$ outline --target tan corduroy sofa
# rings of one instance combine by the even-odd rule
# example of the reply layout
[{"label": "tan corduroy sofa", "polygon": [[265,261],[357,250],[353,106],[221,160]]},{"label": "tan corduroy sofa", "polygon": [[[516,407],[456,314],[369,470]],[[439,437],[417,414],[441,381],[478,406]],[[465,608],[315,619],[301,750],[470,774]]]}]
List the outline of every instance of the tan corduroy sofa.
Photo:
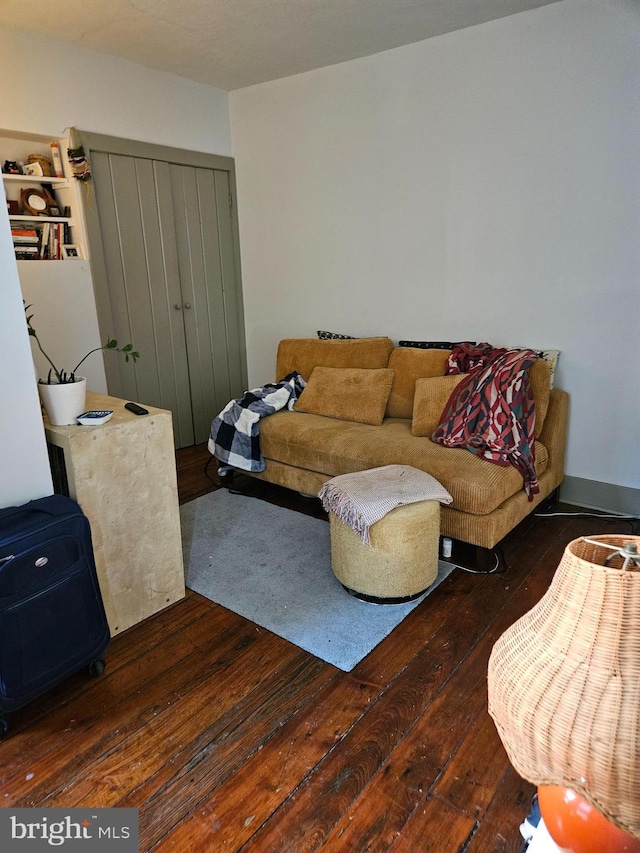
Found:
[{"label": "tan corduroy sofa", "polygon": [[347,340],[287,339],[280,341],[277,354],[276,376],[279,380],[296,369],[309,383],[291,411],[285,409],[263,419],[260,424],[260,442],[267,469],[252,476],[307,494],[316,494],[326,480],[341,474],[392,464],[411,465],[434,476],[453,496],[452,504],[441,508],[441,534],[489,550],[559,486],[563,478],[568,414],[568,393],[550,387],[549,364],[540,358],[529,370],[536,403],[536,465],[540,491],[530,502],[524,491],[522,477],[513,466],[502,467],[462,449],[446,448],[429,440],[456,379],[444,376],[449,350],[396,347],[388,337]]}]

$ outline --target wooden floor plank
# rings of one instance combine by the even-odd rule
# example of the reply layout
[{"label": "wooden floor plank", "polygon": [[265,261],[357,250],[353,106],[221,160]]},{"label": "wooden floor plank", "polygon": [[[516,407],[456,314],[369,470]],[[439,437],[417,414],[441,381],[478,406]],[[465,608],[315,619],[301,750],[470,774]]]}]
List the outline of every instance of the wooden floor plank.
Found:
[{"label": "wooden floor plank", "polygon": [[[120,726],[117,739],[102,740],[96,751],[102,753],[93,761],[91,773],[81,772],[70,782],[70,768],[65,766],[58,788],[49,780],[48,805],[58,804],[63,798],[65,805],[78,806],[88,802],[97,806],[120,805],[140,777],[148,779],[173,766],[176,760],[184,762],[194,798],[198,796],[197,777],[202,774],[190,765],[202,766],[201,753],[208,755],[217,740],[235,744],[238,763],[259,746],[264,733],[257,727],[244,727],[245,738],[238,737],[239,727],[244,721],[243,715],[251,714],[256,698],[256,688],[272,676],[280,688],[284,683],[298,686],[295,669],[300,667],[300,656],[292,646],[286,655],[280,645],[269,644],[262,648],[252,645],[236,658],[233,667],[218,671],[215,700],[197,684],[173,691],[164,703],[148,709],[128,726]],[[78,763],[80,769],[85,762],[83,756]]]},{"label": "wooden floor plank", "polygon": [[[249,840],[255,831],[274,811],[324,755],[330,752],[344,735],[362,715],[363,711],[376,695],[376,687],[355,681],[350,675],[336,672],[333,678],[322,691],[267,743],[259,754],[252,755],[234,775],[221,784],[206,802],[199,804],[195,812],[155,848],[160,851],[205,849],[209,839],[219,850],[238,849]],[[211,836],[211,827],[215,827],[215,834]]]},{"label": "wooden floor plank", "polygon": [[[393,682],[368,705],[362,718],[323,762],[295,792],[294,796],[256,832],[252,842],[265,849],[295,849],[297,853],[313,850],[343,814],[352,817],[348,810],[354,799],[361,794],[369,780],[413,723],[423,714],[429,720],[431,715],[426,710],[432,697],[436,695],[464,658],[466,650],[473,647],[494,619],[490,603],[495,607],[514,596],[527,575],[524,568],[507,583],[500,575],[484,579],[483,590],[477,590],[442,623],[434,635],[424,641],[419,651],[402,670],[397,670]],[[478,709],[485,704],[484,687],[487,661],[483,658],[478,677],[482,695],[478,700]],[[353,671],[354,676],[370,675],[371,664],[367,660]],[[434,762],[434,775],[440,767],[445,755],[440,753]],[[448,580],[432,594],[446,596]],[[446,700],[445,717],[451,714],[451,702]],[[385,654],[379,646],[369,657]],[[446,743],[437,727],[440,747]],[[430,596],[420,607],[428,611]],[[444,752],[452,750],[458,740],[454,740]],[[367,683],[378,683],[375,678],[367,677]],[[465,695],[459,689],[454,695]]]},{"label": "wooden floor plank", "polygon": [[[332,677],[330,670],[318,660],[309,660],[307,654],[297,653],[268,680],[262,672],[260,690],[254,690],[245,701],[229,708],[225,715],[192,736],[191,742],[171,759],[171,765],[166,764],[117,805],[142,807],[146,816],[141,825],[141,838],[147,848],[151,846],[166,835],[193,810],[194,802],[203,802],[235,771],[246,764],[252,755],[260,758],[265,745],[280,732],[285,721],[309,703]],[[162,810],[153,809],[158,800],[164,803]]]},{"label": "wooden floor plank", "polygon": [[[17,737],[9,742],[19,750],[25,741],[42,745],[42,750],[28,753],[39,756],[40,773],[37,786],[30,780],[13,780],[10,799],[5,805],[27,806],[40,805],[58,785],[57,779],[64,781],[83,771],[107,751],[123,742],[128,732],[148,728],[156,715],[164,710],[181,691],[198,689],[223,672],[230,656],[236,659],[259,639],[249,624],[232,626],[202,642],[196,635],[181,637],[181,644],[169,642],[150,652],[144,663],[139,657],[110,677],[103,677],[100,691],[86,692],[71,704],[56,709],[40,726],[28,731],[28,738]],[[61,749],[62,745],[76,742],[78,730],[85,733],[75,750]],[[174,651],[176,664],[168,669],[166,661]],[[225,617],[224,611],[211,611],[211,616]],[[51,732],[57,733],[55,738],[51,739]]]},{"label": "wooden floor plank", "polygon": [[[78,731],[87,730],[94,732],[96,719],[105,717],[104,730],[111,731],[113,716],[121,712],[120,706],[125,705],[124,714],[141,705],[141,697],[147,696],[144,686],[167,670],[167,660],[179,666],[184,658],[194,653],[194,641],[198,646],[207,642],[207,631],[221,632],[226,621],[225,611],[216,613],[209,606],[193,625],[193,631],[172,632],[143,655],[129,647],[130,658],[121,666],[111,669],[108,663],[106,673],[97,681],[81,676],[65,681],[59,688],[53,704],[49,705],[49,693],[45,695],[31,705],[15,714],[14,718],[19,722],[0,750],[0,779],[6,782],[22,755],[37,755],[43,760],[50,750],[62,751],[65,743],[74,741]],[[22,714],[30,710],[37,713],[30,726],[23,726]],[[235,626],[227,629],[231,636],[235,636]],[[78,690],[77,685],[81,679],[84,690]],[[126,644],[127,640],[118,638],[117,642]]]},{"label": "wooden floor plank", "polygon": [[[378,848],[395,853],[414,853],[418,851],[428,853],[453,853],[466,851],[469,841],[478,830],[480,822],[465,812],[461,812],[435,795],[428,795],[413,812],[411,820],[403,825],[386,847]],[[493,847],[487,847],[484,853],[494,853]]]},{"label": "wooden floor plank", "polygon": [[[113,639],[104,654],[107,665],[107,676],[111,677],[121,666],[131,666],[133,643],[140,647],[139,657],[144,658],[149,649],[167,640],[171,635],[178,635],[211,610],[211,602],[188,591],[188,606],[183,602],[179,602],[167,608],[152,619],[147,620]],[[17,732],[27,729],[33,732],[38,720],[51,714],[52,710],[56,707],[74,702],[77,696],[92,688],[94,681],[83,672],[71,677],[41,696],[37,701],[28,705],[12,716],[12,739],[15,739]],[[27,739],[24,743],[24,748],[31,748]],[[2,761],[0,756],[0,773],[2,768]]]},{"label": "wooden floor plank", "polygon": [[[520,779],[511,767],[486,709],[487,658],[497,637],[545,592],[568,541],[585,534],[629,532],[629,523],[571,516],[528,517],[502,541],[506,571],[489,576],[455,572],[349,673],[342,672],[246,620],[189,591],[185,599],[115,638],[106,653],[107,671],[100,679],[71,678],[15,714],[11,736],[0,742],[0,791],[4,805],[117,805],[140,808],[141,851],[243,851],[250,853],[418,853],[519,853],[523,843],[517,828],[528,812],[535,787]],[[218,487],[206,445],[177,452],[181,503]],[[326,520],[320,503],[240,475],[233,485],[243,492]]]},{"label": "wooden floor plank", "polygon": [[[320,849],[325,853],[332,853],[345,844],[356,844],[358,832],[369,838],[383,808],[395,837],[400,834],[406,824],[418,811],[418,807],[425,795],[435,793],[434,784],[447,764],[456,753],[474,724],[486,712],[486,682],[487,660],[493,644],[511,621],[510,610],[504,609],[474,646],[470,654],[453,670],[444,687],[424,708],[401,740],[388,751],[388,755],[352,806],[345,812]],[[520,605],[526,609],[539,598],[539,588],[531,584],[517,590]],[[398,786],[400,778],[404,784]]]},{"label": "wooden floor plank", "polygon": [[521,779],[513,768],[509,764],[505,773],[499,784],[489,807],[467,847],[465,853],[485,853],[490,850],[494,853],[521,853],[523,846],[522,836],[515,830],[529,813],[532,798],[536,790],[535,786]]}]

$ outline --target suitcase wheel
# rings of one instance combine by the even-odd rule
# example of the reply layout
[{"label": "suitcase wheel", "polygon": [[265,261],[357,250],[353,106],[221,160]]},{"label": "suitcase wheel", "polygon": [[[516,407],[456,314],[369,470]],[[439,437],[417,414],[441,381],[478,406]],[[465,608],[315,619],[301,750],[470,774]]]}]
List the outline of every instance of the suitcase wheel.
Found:
[{"label": "suitcase wheel", "polygon": [[88,667],[88,672],[89,676],[94,677],[98,677],[103,674],[106,667],[106,664],[103,658],[99,658],[90,663]]}]

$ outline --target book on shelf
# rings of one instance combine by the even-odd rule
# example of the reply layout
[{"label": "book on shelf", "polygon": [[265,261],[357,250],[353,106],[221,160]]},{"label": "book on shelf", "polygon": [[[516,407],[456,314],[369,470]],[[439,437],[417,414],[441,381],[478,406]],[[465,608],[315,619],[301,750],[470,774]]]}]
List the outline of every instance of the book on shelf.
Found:
[{"label": "book on shelf", "polygon": [[63,231],[63,223],[49,223],[48,260],[58,260],[62,259]]},{"label": "book on shelf", "polygon": [[49,245],[49,237],[50,223],[45,222],[42,227],[40,237],[40,250],[39,255],[40,259],[44,259],[47,257]]},{"label": "book on shelf", "polygon": [[16,259],[20,260],[39,259],[39,232],[34,228],[28,228],[12,226],[11,232]]},{"label": "book on shelf", "polygon": [[14,245],[16,260],[39,260],[39,247],[35,245]]},{"label": "book on shelf", "polygon": [[71,236],[70,228],[67,223],[46,221],[36,227],[22,228],[16,226],[11,228],[12,238],[17,259],[62,260],[62,246],[70,244]]},{"label": "book on shelf", "polygon": [[39,243],[39,238],[38,233],[36,229],[29,229],[12,227],[11,232],[14,243]]}]

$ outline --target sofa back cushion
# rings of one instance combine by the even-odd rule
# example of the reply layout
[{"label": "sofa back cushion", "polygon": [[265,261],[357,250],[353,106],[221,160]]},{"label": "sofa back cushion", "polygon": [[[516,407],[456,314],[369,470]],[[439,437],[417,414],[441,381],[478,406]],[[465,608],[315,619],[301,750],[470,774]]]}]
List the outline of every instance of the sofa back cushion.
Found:
[{"label": "sofa back cushion", "polygon": [[378,338],[321,340],[313,338],[281,340],[278,347],[276,367],[276,381],[279,381],[294,370],[301,374],[304,379],[308,381],[314,368],[318,366],[338,368],[360,368],[367,369],[386,368],[393,348],[393,342],[387,336]]},{"label": "sofa back cushion", "polygon": [[466,378],[467,374],[456,374],[426,378],[416,379],[411,434],[415,436],[430,436],[440,424],[443,411],[454,389],[462,379]]},{"label": "sofa back cushion", "polygon": [[[443,412],[456,386],[468,374],[455,374],[428,378],[416,379],[411,431],[413,436],[430,436],[440,424]],[[550,387],[550,368],[548,362],[540,358],[529,367],[529,377],[534,398],[536,413],[534,432],[536,437],[540,437],[549,405]]]},{"label": "sofa back cushion", "polygon": [[318,366],[314,368],[304,390],[294,405],[294,410],[349,421],[374,425],[382,424],[394,376],[393,371],[388,369],[336,368]]},{"label": "sofa back cushion", "polygon": [[441,349],[417,349],[406,347],[399,347],[394,349],[389,358],[388,367],[394,371],[395,376],[386,412],[387,417],[412,418],[416,379],[445,375],[450,350]]},{"label": "sofa back cushion", "polygon": [[534,398],[536,411],[535,426],[535,436],[539,437],[543,428],[549,404],[551,385],[551,367],[548,361],[540,357],[529,367],[529,377]]}]

